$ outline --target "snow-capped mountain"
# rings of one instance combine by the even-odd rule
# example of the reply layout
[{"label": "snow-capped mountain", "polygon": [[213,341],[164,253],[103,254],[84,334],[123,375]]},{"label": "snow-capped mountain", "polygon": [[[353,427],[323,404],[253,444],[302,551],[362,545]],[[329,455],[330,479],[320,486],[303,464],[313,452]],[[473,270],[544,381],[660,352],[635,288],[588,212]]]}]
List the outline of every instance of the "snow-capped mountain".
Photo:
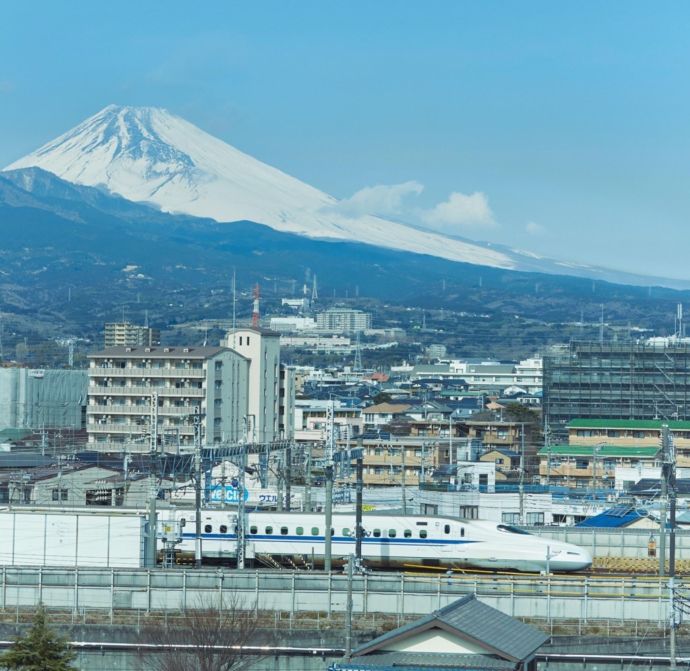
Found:
[{"label": "snow-capped mountain", "polygon": [[147,107],[122,107],[111,105],[64,134],[9,166],[7,170],[37,166],[76,184],[101,187],[132,201],[150,203],[167,212],[212,218],[220,222],[247,220],[267,225],[277,230],[317,238],[343,239],[431,255],[452,260],[517,270],[521,265],[511,254],[372,216],[348,217],[334,210],[337,199],[238,150],[163,109]]}]

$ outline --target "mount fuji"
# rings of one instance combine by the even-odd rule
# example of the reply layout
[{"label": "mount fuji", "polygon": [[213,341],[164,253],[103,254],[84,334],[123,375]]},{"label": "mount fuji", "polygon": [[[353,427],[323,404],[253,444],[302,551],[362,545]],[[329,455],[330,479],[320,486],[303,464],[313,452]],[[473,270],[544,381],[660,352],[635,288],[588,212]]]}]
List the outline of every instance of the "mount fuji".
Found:
[{"label": "mount fuji", "polygon": [[502,269],[584,277],[619,283],[641,285],[657,284],[684,289],[690,287],[690,282],[645,276],[598,267],[557,261],[500,245],[492,245],[444,235],[375,216],[351,216],[338,209],[338,199],[244,153],[164,109],[110,105],[59,137],[6,167],[6,172],[38,167],[74,184],[96,188],[134,202],[146,204],[167,213],[189,215],[228,224],[243,221],[255,222],[285,233],[292,233],[312,239],[361,243],[383,248],[433,256],[442,259]]},{"label": "mount fuji", "polygon": [[123,107],[110,105],[74,128],[9,166],[7,170],[37,166],[75,184],[99,187],[133,201],[151,204],[166,212],[214,219],[219,222],[250,221],[261,223],[282,232],[290,232],[313,238],[345,240],[427,254],[452,260],[510,269],[517,265],[508,254],[372,216],[349,217],[336,212],[337,199],[249,156],[164,109],[148,107]]}]

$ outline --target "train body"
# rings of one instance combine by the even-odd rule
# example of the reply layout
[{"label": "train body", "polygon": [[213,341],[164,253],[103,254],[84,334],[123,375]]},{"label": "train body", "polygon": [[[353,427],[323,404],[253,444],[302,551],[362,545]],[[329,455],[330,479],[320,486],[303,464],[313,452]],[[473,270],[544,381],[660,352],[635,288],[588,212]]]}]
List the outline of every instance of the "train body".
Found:
[{"label": "train body", "polygon": [[[511,526],[485,521],[469,521],[433,516],[365,514],[363,520],[362,559],[366,566],[399,568],[419,566],[497,570],[573,572],[590,568],[592,561],[591,553],[575,545],[533,535]],[[323,563],[325,552],[325,515],[316,513],[290,512],[247,512],[245,522],[246,558],[266,556],[279,560],[319,565]],[[202,557],[229,561],[237,555],[237,513],[229,510],[203,510],[201,517]],[[334,513],[332,519],[332,558],[335,566],[355,552],[355,513]],[[163,518],[183,521],[182,540],[178,547],[184,552],[195,552],[195,511],[159,511]]]}]

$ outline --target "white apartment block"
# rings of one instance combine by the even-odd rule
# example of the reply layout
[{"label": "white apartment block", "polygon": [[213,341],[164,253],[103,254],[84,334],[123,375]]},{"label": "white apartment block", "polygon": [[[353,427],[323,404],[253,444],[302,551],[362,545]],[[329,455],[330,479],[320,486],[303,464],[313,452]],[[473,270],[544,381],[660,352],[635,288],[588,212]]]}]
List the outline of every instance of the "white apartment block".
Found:
[{"label": "white apartment block", "polygon": [[158,444],[166,450],[191,449],[194,443],[194,414],[198,408],[202,418],[202,443],[206,445],[242,440],[245,417],[250,413],[248,398],[250,361],[239,353],[223,347],[160,347],[113,347],[90,355],[87,418],[88,443],[91,448],[105,451],[122,450],[148,452],[151,432],[151,401],[153,393],[158,397],[157,418]]},{"label": "white apartment block", "polygon": [[250,327],[240,327],[229,331],[222,344],[235,351],[248,360],[249,364],[248,403],[248,439],[252,442],[272,442],[280,438],[280,409],[280,337],[278,333],[265,329]]},{"label": "white apartment block", "polygon": [[372,314],[354,309],[334,307],[316,315],[317,328],[326,331],[345,333],[352,333],[361,332],[372,328]]}]

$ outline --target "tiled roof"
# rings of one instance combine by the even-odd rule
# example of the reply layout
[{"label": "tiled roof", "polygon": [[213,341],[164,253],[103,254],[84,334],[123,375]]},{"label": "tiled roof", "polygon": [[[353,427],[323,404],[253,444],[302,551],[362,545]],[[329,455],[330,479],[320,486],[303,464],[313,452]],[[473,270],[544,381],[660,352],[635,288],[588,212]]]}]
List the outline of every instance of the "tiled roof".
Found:
[{"label": "tiled roof", "polygon": [[578,527],[603,528],[621,528],[625,527],[641,518],[647,517],[647,512],[643,510],[639,510],[631,506],[617,506],[585,520],[576,525]]},{"label": "tiled roof", "polygon": [[403,404],[381,403],[379,404],[363,408],[363,412],[367,414],[377,413],[380,414],[389,414],[404,413],[412,407],[410,404]]},{"label": "tiled roof", "polygon": [[472,641],[486,649],[488,654],[495,654],[507,660],[518,661],[529,658],[549,637],[530,625],[525,624],[477,600],[474,595],[468,595],[421,619],[387,633],[353,650],[353,657],[364,655],[375,650],[383,649],[387,643],[405,638],[418,630],[424,631],[434,626],[439,626],[456,633],[461,637]]},{"label": "tiled roof", "polygon": [[163,358],[170,359],[174,358],[187,359],[204,359],[215,356],[220,353],[228,350],[228,348],[212,346],[192,346],[186,347],[178,346],[174,347],[170,346],[154,346],[150,347],[138,346],[116,346],[106,348],[98,352],[88,355],[88,359],[97,358],[101,358],[110,356],[119,357],[128,357]]},{"label": "tiled roof", "polygon": [[467,671],[507,671],[515,668],[515,663],[486,655],[419,652],[387,652],[385,653],[373,653],[364,657],[358,657],[351,661],[335,663],[332,667],[333,671],[398,671],[444,671],[460,669]]}]

